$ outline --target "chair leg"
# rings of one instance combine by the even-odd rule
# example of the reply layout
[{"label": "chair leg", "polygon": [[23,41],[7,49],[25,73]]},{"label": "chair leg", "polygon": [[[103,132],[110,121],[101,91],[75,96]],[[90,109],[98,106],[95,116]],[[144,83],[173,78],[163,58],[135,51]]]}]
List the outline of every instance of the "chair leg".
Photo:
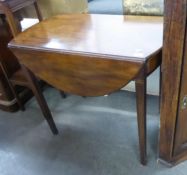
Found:
[{"label": "chair leg", "polygon": [[135,83],[136,85],[136,94],[137,112],[138,130],[139,138],[140,156],[140,160],[143,165],[146,165],[147,159],[146,142],[146,129],[147,131],[146,124],[146,77],[142,75],[142,77],[138,78]]},{"label": "chair leg", "polygon": [[32,72],[29,70],[24,66],[22,66],[23,69],[27,77],[28,81],[30,85],[30,87],[34,94],[38,102],[38,104],[39,104],[43,114],[48,123],[48,124],[50,127],[53,134],[56,135],[58,134],[58,131],[55,124],[50,111],[47,104],[42,92],[38,83],[38,81]]}]

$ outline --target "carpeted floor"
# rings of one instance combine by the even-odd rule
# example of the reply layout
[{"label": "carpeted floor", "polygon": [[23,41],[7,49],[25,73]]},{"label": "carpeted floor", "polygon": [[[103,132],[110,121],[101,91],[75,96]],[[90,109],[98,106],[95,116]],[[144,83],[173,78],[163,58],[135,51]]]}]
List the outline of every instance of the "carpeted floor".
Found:
[{"label": "carpeted floor", "polygon": [[57,137],[52,135],[47,124],[42,115],[34,98],[26,105],[27,110],[24,112],[18,112],[12,114],[0,111],[0,175],[141,175],[186,175],[187,165],[187,161],[173,168],[169,168],[157,163],[157,148],[159,121],[158,102],[158,98],[153,96],[148,96],[148,162],[147,166],[142,166],[139,162],[138,140],[137,133],[136,111],[135,94],[130,92],[122,91],[114,93],[109,96],[105,97],[84,98],[76,96],[70,95],[65,99],[61,98],[57,90],[50,88],[44,92],[60,133]]},{"label": "carpeted floor", "polygon": [[122,0],[93,0],[88,3],[88,7],[89,13],[94,14],[123,14],[123,4]]}]

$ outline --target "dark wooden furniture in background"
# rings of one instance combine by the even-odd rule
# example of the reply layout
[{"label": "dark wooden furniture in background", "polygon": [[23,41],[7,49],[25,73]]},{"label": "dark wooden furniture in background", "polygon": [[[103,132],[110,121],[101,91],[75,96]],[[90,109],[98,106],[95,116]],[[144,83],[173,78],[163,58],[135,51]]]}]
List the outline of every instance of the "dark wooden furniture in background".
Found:
[{"label": "dark wooden furniture in background", "polygon": [[[19,67],[19,64],[16,58],[7,47],[8,43],[12,38],[12,34],[6,20],[5,16],[0,7],[0,63],[2,63],[7,66],[6,67],[7,72],[10,74],[14,73]],[[16,111],[18,108],[17,102],[10,87],[2,68],[2,66],[0,66],[0,108],[4,110],[11,111]],[[21,88],[16,88],[16,92],[20,94],[20,98],[21,98],[24,103],[31,95],[28,91],[27,89]],[[15,19],[17,25],[18,23],[17,18],[16,20]],[[1,1],[0,1],[1,4],[3,2]]]},{"label": "dark wooden furniture in background", "polygon": [[21,9],[26,7],[30,5],[33,5],[36,11],[37,16],[40,21],[42,20],[42,16],[39,8],[37,2],[37,0],[0,0],[0,14],[5,14],[10,28],[12,33],[14,37],[19,33],[20,33],[20,27],[17,26],[19,25],[15,19],[15,17],[14,13],[15,13]]},{"label": "dark wooden furniture in background", "polygon": [[[141,18],[110,15],[95,15],[77,14],[75,15],[61,15],[53,17],[38,24],[17,36],[9,45],[14,54],[18,57],[19,61],[32,71],[40,78],[58,89],[74,94],[82,96],[100,96],[111,93],[120,89],[132,80],[136,80],[137,107],[140,150],[141,163],[146,165],[146,77],[156,69],[160,65],[161,59],[162,36],[163,30],[162,20],[157,17],[150,18],[146,17]],[[118,26],[115,28],[112,26]]]},{"label": "dark wooden furniture in background", "polygon": [[[24,72],[24,67],[20,65],[19,65],[18,61],[15,57],[11,57],[7,58],[7,53],[11,52],[7,49],[7,45],[10,40],[3,44],[4,49],[5,47],[5,51],[1,51],[2,55],[4,52],[0,61],[1,68],[5,78],[18,104],[23,111],[24,107],[22,102],[19,96],[19,94],[16,90],[16,86],[25,87],[29,89],[31,89],[37,100],[40,106],[44,116],[46,119],[53,133],[56,134],[58,133],[57,129],[55,125],[50,111],[44,98],[37,79],[36,79],[33,74],[31,77],[31,72],[28,77],[27,74],[29,72]],[[29,5],[34,5],[39,21],[43,20],[42,19],[42,16],[36,0],[2,0],[4,1],[0,1],[0,13],[5,16],[4,17],[3,19],[4,25],[9,25],[9,27],[13,36],[14,37],[20,33],[21,31],[21,27],[19,22],[14,15],[14,13],[23,8],[28,6]],[[13,63],[11,62],[14,62],[15,66],[13,67],[14,69],[10,71],[7,67],[10,67]],[[34,80],[32,84],[30,83],[29,78],[33,78],[31,79]],[[8,59],[11,61],[7,62],[7,60]]]},{"label": "dark wooden furniture in background", "polygon": [[162,72],[162,86],[161,119],[160,137],[159,154],[159,160],[168,164],[173,165],[187,159],[187,0],[165,0],[165,17],[164,24],[165,22],[164,37],[163,57]]},{"label": "dark wooden furniture in background", "polygon": [[[0,1],[0,13],[4,15],[4,19],[3,22],[8,24],[9,28],[11,29],[11,33],[13,36],[14,37],[19,33],[22,31],[21,25],[19,20],[15,14],[15,13],[23,8],[27,7],[29,5],[33,5],[33,3],[36,10],[36,13],[40,21],[42,20],[42,16],[40,12],[39,8],[36,1],[34,0],[2,0],[4,1]],[[3,60],[3,57],[0,63],[3,72],[7,82],[8,82],[9,86],[13,93],[20,108],[20,109],[24,110],[24,107],[19,96],[19,95],[16,90],[15,86],[19,86],[26,87],[30,88],[30,85],[27,80],[23,72],[21,67],[18,62],[17,59],[14,59],[14,63],[15,61],[17,66],[14,70],[15,71],[10,73],[10,72],[7,68],[8,64],[6,62],[6,58],[5,56]],[[7,47],[7,44],[9,43],[5,43],[4,46]],[[7,52],[8,52],[7,48],[6,51]]]},{"label": "dark wooden furniture in background", "polygon": [[[19,65],[15,57],[7,47],[8,42],[12,39],[12,36],[7,25],[3,22],[4,18],[2,15],[0,18],[0,62],[4,61],[4,62],[7,66],[7,68],[8,72],[12,73],[16,71],[16,70]],[[17,104],[16,100],[10,88],[3,72],[2,68],[0,66],[0,109],[2,109],[8,111],[14,111],[18,109],[19,108]],[[20,93],[21,94],[25,94],[26,91],[21,90]]]}]

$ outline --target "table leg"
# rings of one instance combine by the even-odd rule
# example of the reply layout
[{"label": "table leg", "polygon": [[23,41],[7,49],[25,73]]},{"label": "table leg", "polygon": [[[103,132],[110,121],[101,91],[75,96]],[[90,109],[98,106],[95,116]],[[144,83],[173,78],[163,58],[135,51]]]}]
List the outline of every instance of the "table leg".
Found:
[{"label": "table leg", "polygon": [[60,94],[62,98],[66,98],[67,97],[64,91],[60,91]]},{"label": "table leg", "polygon": [[30,87],[34,94],[36,98],[44,116],[47,121],[49,126],[50,126],[51,130],[54,135],[58,134],[58,131],[55,124],[50,111],[47,104],[40,87],[38,83],[38,81],[31,71],[29,70],[24,66],[22,66],[23,69],[27,77],[28,81],[30,85]]},{"label": "table leg", "polygon": [[146,159],[147,155],[146,146],[146,75],[144,74],[144,70],[142,74],[141,72],[141,76],[138,77],[135,82],[136,86],[136,94],[137,112],[138,130],[139,138],[140,156],[140,160],[143,165],[146,165]]}]

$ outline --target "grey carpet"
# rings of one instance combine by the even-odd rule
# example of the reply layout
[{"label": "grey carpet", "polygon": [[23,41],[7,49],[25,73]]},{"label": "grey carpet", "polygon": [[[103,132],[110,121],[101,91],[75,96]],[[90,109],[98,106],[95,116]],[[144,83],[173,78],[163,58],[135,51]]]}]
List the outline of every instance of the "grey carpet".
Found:
[{"label": "grey carpet", "polygon": [[157,163],[157,146],[159,122],[158,103],[158,98],[153,96],[148,96],[148,165],[144,167],[139,163],[139,159],[135,99],[135,94],[123,91],[114,93],[107,97],[84,98],[76,96],[70,95],[65,99],[61,98],[58,91],[51,88],[44,92],[60,133],[57,137],[52,135],[47,124],[42,115],[34,98],[26,105],[27,110],[24,112],[18,112],[12,114],[0,111],[0,175],[91,175],[182,175],[186,175],[187,163],[183,163],[174,168],[169,168]]},{"label": "grey carpet", "polygon": [[94,14],[123,14],[123,5],[122,0],[93,0],[88,3],[88,7],[89,13]]}]

